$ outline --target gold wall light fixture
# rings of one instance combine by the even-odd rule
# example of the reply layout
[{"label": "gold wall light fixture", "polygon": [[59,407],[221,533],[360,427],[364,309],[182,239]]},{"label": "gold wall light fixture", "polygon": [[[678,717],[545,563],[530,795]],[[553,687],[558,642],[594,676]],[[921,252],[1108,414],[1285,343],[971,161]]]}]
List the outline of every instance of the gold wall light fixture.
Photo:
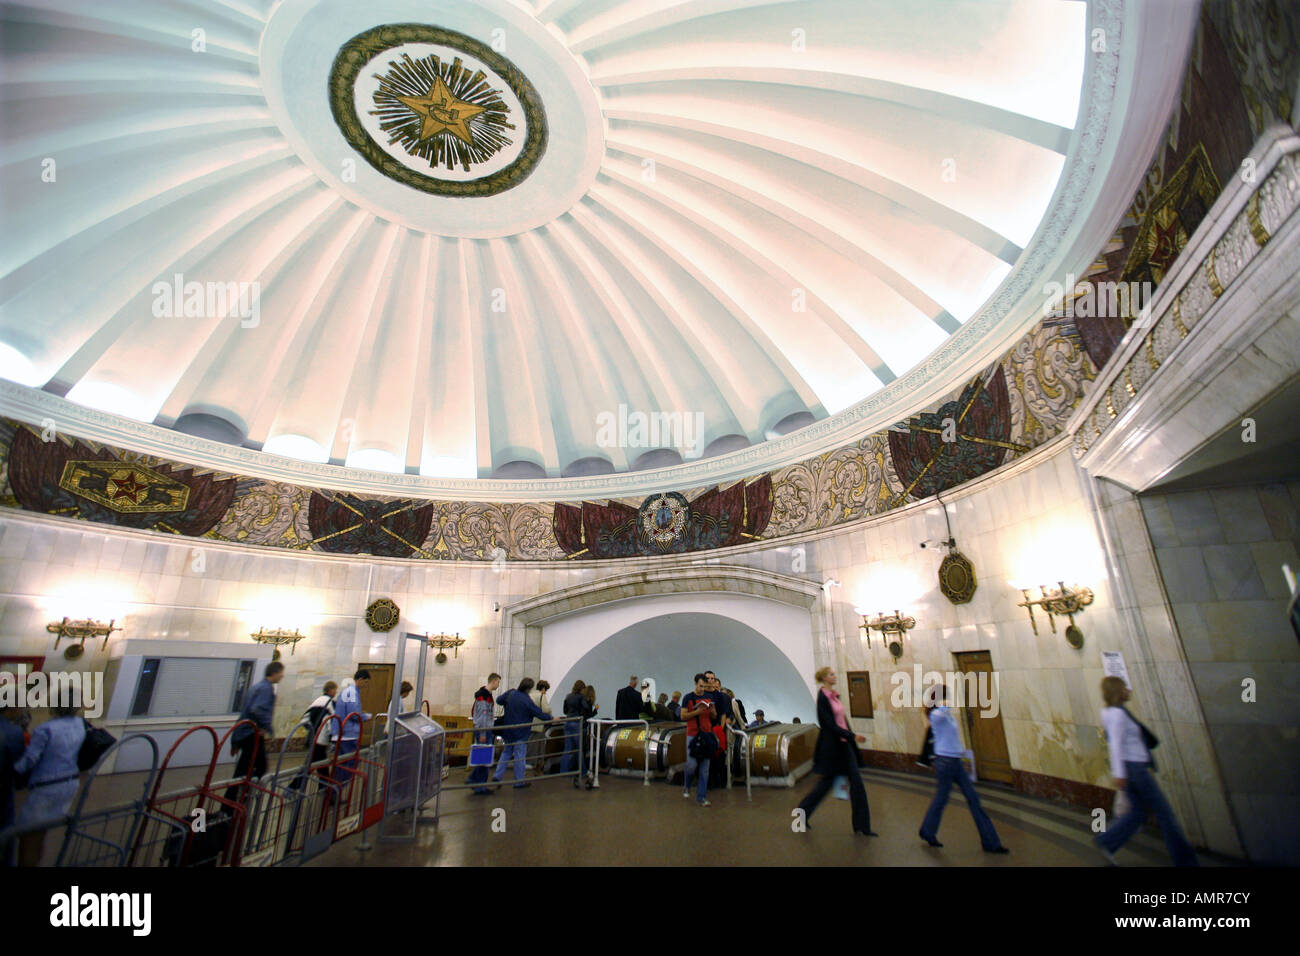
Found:
[{"label": "gold wall light fixture", "polygon": [[84,643],[89,638],[103,637],[101,650],[106,649],[109,636],[115,631],[123,630],[112,619],[106,624],[98,621],[87,619],[75,620],[65,617],[60,621],[47,624],[47,631],[56,635],[55,648],[57,649],[60,640],[64,637],[80,642],[76,645],[67,647],[64,653],[65,659],[78,659],[84,652]]},{"label": "gold wall light fixture", "polygon": [[430,648],[435,649],[439,652],[434,658],[437,663],[442,664],[446,662],[445,649],[452,648],[458,658],[458,648],[466,642],[457,632],[454,636],[443,633],[431,636],[426,634]]},{"label": "gold wall light fixture", "polygon": [[296,651],[296,643],[308,636],[301,634],[296,628],[292,631],[285,629],[270,629],[262,628],[250,635],[253,641],[264,644],[270,644],[274,646],[273,660],[279,660],[281,655],[279,648],[286,644],[291,645],[291,655]]},{"label": "gold wall light fixture", "polygon": [[1039,597],[1031,598],[1030,593],[1033,588],[1015,585],[1022,593],[1024,600],[1016,605],[1027,609],[1034,634],[1038,634],[1037,626],[1033,611],[1034,606],[1040,606],[1047,614],[1052,632],[1056,632],[1054,620],[1055,615],[1067,616],[1070,622],[1065,631],[1066,642],[1076,649],[1083,646],[1083,633],[1074,623],[1074,615],[1082,612],[1083,608],[1092,603],[1094,598],[1092,590],[1085,587],[1067,587],[1061,580],[1056,587],[1042,585],[1038,587]]},{"label": "gold wall light fixture", "polygon": [[917,625],[914,617],[907,616],[896,610],[891,614],[880,613],[870,618],[860,607],[854,610],[863,618],[859,628],[864,634],[870,648],[870,633],[873,629],[879,631],[886,642],[887,648],[896,660],[903,654],[902,636]]}]

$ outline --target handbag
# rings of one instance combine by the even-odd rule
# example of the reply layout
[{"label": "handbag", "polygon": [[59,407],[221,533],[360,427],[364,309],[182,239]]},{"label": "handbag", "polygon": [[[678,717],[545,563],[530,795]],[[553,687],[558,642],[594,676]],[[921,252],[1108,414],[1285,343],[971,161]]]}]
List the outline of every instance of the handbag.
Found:
[{"label": "handbag", "polygon": [[688,754],[698,760],[711,760],[717,751],[718,741],[712,732],[706,731],[701,731],[691,738],[688,747]]},{"label": "handbag", "polygon": [[77,762],[79,770],[84,771],[88,770],[95,766],[103,755],[116,741],[115,737],[102,728],[96,728],[82,718],[85,726],[85,737],[78,753]]}]

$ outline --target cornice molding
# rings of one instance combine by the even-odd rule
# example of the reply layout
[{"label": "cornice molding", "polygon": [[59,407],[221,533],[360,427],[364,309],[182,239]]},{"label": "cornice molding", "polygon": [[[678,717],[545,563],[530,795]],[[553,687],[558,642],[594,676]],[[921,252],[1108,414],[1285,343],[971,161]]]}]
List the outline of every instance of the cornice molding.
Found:
[{"label": "cornice molding", "polygon": [[1240,173],[1230,180],[1156,292],[1147,319],[1135,322],[1067,423],[1073,454],[1090,473],[1102,475],[1135,434],[1152,415],[1166,415],[1184,403],[1174,396],[1186,397],[1203,387],[1205,381],[1187,376],[1188,355],[1214,342],[1214,350],[1204,360],[1217,356],[1225,366],[1237,355],[1230,342],[1248,341],[1258,332],[1250,312],[1227,307],[1241,287],[1237,281],[1257,259],[1273,252],[1279,234],[1300,205],[1300,138],[1293,129],[1281,123],[1265,131],[1242,164],[1253,171],[1250,183]]}]

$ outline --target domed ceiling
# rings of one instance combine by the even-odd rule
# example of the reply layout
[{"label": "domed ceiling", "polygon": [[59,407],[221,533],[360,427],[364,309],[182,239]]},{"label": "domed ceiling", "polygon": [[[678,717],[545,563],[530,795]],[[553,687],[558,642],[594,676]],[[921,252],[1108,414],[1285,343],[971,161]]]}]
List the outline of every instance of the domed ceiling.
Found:
[{"label": "domed ceiling", "polygon": [[1034,322],[1044,283],[1094,255],[1149,158],[1140,140],[1121,177],[1110,174],[1121,118],[1163,114],[1178,68],[1150,66],[1165,83],[1147,93],[1135,66],[1145,24],[1122,2],[643,0],[212,0],[199,5],[147,0],[43,0],[3,7],[3,197],[7,230],[0,244],[0,376],[67,400],[66,415],[119,440],[128,421],[154,446],[219,462],[221,447],[259,450],[272,472],[288,459],[380,472],[436,490],[481,480],[598,477],[653,485],[688,470],[692,482],[795,458],[844,435],[899,418],[950,386]]}]

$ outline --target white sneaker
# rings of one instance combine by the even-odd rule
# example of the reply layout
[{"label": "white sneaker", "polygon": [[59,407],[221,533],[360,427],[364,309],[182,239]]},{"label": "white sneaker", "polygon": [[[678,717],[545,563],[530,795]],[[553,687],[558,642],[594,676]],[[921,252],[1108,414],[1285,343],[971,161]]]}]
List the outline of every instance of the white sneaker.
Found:
[{"label": "white sneaker", "polygon": [[691,793],[687,790],[683,790],[682,795],[683,798],[689,798]]},{"label": "white sneaker", "polygon": [[702,801],[698,804],[702,807],[707,807],[711,806],[711,802],[706,799]]}]

